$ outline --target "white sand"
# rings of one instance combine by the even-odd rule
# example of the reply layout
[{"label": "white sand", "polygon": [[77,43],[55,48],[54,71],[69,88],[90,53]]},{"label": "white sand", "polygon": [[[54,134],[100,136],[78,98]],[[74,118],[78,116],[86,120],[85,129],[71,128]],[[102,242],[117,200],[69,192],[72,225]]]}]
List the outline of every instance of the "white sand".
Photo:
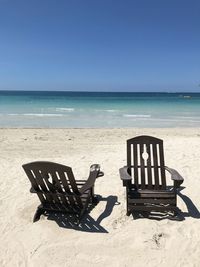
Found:
[{"label": "white sand", "polygon": [[[149,266],[200,266],[200,215],[198,211],[200,207],[200,129],[77,129],[0,129],[0,225],[0,266],[70,266]],[[182,210],[185,220],[181,221],[140,219],[133,220],[133,216],[127,217],[125,213],[125,191],[119,177],[118,169],[126,164],[126,140],[140,134],[146,134],[155,136],[164,140],[166,165],[178,170],[185,180],[183,185],[187,188],[181,191],[186,203],[178,196],[178,207]],[[99,163],[106,176],[97,179],[95,190],[96,193],[107,199],[110,204],[117,198],[121,204],[114,206],[110,216],[97,218],[105,211],[107,200],[101,201],[91,212],[88,216],[88,226],[75,230],[66,225],[61,227],[53,220],[49,220],[42,215],[40,221],[32,224],[32,219],[39,202],[38,196],[29,193],[30,183],[22,169],[21,165],[36,160],[48,160],[71,166],[77,178],[87,178],[89,170],[89,166],[93,163]]]}]

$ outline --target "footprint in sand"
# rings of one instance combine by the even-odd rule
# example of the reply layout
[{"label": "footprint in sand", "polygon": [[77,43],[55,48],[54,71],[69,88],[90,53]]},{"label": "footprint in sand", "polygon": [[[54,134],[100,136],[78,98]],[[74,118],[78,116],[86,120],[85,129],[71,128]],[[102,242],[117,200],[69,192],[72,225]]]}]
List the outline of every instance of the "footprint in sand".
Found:
[{"label": "footprint in sand", "polygon": [[151,239],[144,242],[151,242],[152,244],[152,241],[155,247],[156,245],[156,249],[159,249],[164,247],[165,245],[166,237],[167,239],[168,235],[164,233],[160,232],[162,233],[157,233],[153,235]]},{"label": "footprint in sand", "polygon": [[154,234],[151,240],[151,242],[155,243],[153,244],[156,245],[156,248],[160,248],[164,247],[167,236],[166,234],[161,232],[162,233],[158,233]]}]

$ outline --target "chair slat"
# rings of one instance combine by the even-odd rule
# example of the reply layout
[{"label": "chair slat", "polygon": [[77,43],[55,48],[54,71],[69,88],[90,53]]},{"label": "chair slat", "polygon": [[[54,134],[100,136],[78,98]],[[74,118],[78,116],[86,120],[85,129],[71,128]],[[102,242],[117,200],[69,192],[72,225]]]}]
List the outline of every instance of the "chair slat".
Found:
[{"label": "chair slat", "polygon": [[138,161],[138,151],[136,143],[134,146],[133,144],[133,148],[134,162],[134,183],[136,186],[137,188],[138,186],[138,167],[137,169]]},{"label": "chair slat", "polygon": [[152,189],[153,185],[152,187],[152,176],[151,161],[151,157],[150,144],[147,144],[146,147],[148,155],[147,163],[147,167],[148,183],[148,189]]},{"label": "chair slat", "polygon": [[70,167],[67,172],[67,174],[71,187],[72,192],[76,195],[72,197],[72,199],[69,198],[69,200],[73,202],[74,201],[75,201],[81,209],[83,207],[83,204],[81,198],[77,195],[79,195],[78,187],[77,187],[73,173]]},{"label": "chair slat", "polygon": [[[39,190],[38,183],[37,184],[36,179],[33,175],[32,171],[30,169],[26,169],[25,171],[31,183],[31,184],[35,191],[38,191]],[[41,203],[45,203],[46,199],[44,197],[42,193],[37,193],[38,196],[41,202]]]},{"label": "chair slat", "polygon": [[132,150],[131,152],[132,148],[130,143],[130,146],[128,143],[127,146],[127,166],[130,166],[132,163],[131,155],[132,153],[131,154]]},{"label": "chair slat", "polygon": [[[69,187],[66,176],[65,175],[63,171],[58,171],[58,174],[60,178],[64,188],[65,192],[69,193],[68,194],[72,193],[72,192]],[[71,205],[75,205],[75,201],[74,201],[73,197],[69,198],[71,197],[66,197],[66,199]],[[80,206],[82,206],[82,203],[79,203]]]},{"label": "chair slat", "polygon": [[[54,201],[54,203],[59,205],[62,204],[61,200],[59,198],[56,194],[51,194],[54,193],[56,190],[56,185],[55,187],[56,182],[53,178],[53,172],[51,171],[47,173],[47,171],[41,170],[41,176],[46,183],[49,189],[49,194],[52,198]],[[49,182],[50,175],[52,177],[53,181],[53,183]]]},{"label": "chair slat", "polygon": [[161,187],[164,191],[166,188],[166,181],[165,168],[164,157],[163,144],[159,144],[160,161],[160,166],[161,180],[162,184],[161,182]]},{"label": "chair slat", "polygon": [[42,177],[39,169],[33,169],[33,171],[36,177],[36,180],[38,184],[45,193],[44,194],[47,200],[47,201],[52,202],[53,200],[53,199],[50,192],[49,193],[49,189],[46,186]]},{"label": "chair slat", "polygon": [[144,149],[144,145],[142,144],[138,145],[140,146],[140,162],[141,166],[140,170],[141,176],[141,188],[144,189],[145,189],[145,175],[144,162],[143,155]]},{"label": "chair slat", "polygon": [[[63,193],[63,190],[60,183],[59,177],[57,176],[57,172],[53,171],[55,172],[52,172],[52,176],[55,182],[56,182],[56,186],[59,193]],[[69,201],[68,203],[67,198],[62,195],[61,196],[62,203],[66,206],[69,206]]]},{"label": "chair slat", "polygon": [[158,162],[157,151],[157,147],[155,142],[153,145],[153,150],[154,166],[154,171],[155,187],[157,189],[159,189],[159,179],[158,166]]},{"label": "chair slat", "polygon": [[76,184],[74,176],[72,171],[71,168],[68,168],[68,171],[64,173],[67,173],[68,178],[72,189],[75,194],[78,194],[79,193],[78,188]]}]

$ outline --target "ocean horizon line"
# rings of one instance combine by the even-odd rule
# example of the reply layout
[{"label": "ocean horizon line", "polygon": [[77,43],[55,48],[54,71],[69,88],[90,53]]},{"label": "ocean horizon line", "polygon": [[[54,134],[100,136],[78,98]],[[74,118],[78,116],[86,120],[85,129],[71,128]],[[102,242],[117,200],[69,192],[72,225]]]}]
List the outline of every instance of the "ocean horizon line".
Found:
[{"label": "ocean horizon line", "polygon": [[141,94],[145,93],[154,94],[158,93],[161,94],[200,94],[200,89],[198,93],[198,91],[105,91],[103,90],[99,91],[75,90],[44,90],[46,89],[38,90],[27,90],[19,89],[21,90],[15,89],[0,89],[0,92],[59,92],[57,93],[61,92],[78,93],[117,93],[121,94],[126,93],[132,93]]}]

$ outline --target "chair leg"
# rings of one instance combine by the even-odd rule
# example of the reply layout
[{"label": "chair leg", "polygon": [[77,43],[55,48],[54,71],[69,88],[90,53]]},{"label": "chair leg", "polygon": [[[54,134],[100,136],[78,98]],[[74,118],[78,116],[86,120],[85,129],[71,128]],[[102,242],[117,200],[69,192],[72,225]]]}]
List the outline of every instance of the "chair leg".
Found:
[{"label": "chair leg", "polygon": [[97,205],[99,202],[99,200],[97,196],[93,196],[92,199],[92,203],[93,205]]},{"label": "chair leg", "polygon": [[78,225],[82,222],[81,221],[83,218],[85,214],[86,210],[86,208],[84,208],[80,213],[75,224]]},{"label": "chair leg", "polygon": [[178,210],[173,210],[173,217],[176,217],[178,214]]},{"label": "chair leg", "polygon": [[126,215],[129,216],[131,215],[131,210],[129,208],[128,195],[128,188],[126,188],[126,208],[127,210]]},{"label": "chair leg", "polygon": [[131,209],[128,208],[128,204],[127,202],[126,215],[129,216],[131,215]]},{"label": "chair leg", "polygon": [[88,205],[90,201],[90,197],[88,197],[86,201],[85,205],[81,211],[78,217],[77,222],[76,224],[79,225],[82,219],[83,218],[88,207]]},{"label": "chair leg", "polygon": [[131,215],[131,211],[129,210],[128,209],[126,215],[129,216]]},{"label": "chair leg", "polygon": [[39,220],[41,215],[44,213],[44,210],[39,206],[36,211],[34,215],[33,222],[35,222]]}]

